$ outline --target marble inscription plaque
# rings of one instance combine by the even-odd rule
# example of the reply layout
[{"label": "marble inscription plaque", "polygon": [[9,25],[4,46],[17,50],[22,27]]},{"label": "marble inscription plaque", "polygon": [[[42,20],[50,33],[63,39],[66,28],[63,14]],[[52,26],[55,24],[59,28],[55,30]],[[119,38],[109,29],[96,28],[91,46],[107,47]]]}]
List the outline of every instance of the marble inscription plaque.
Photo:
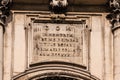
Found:
[{"label": "marble inscription plaque", "polygon": [[32,50],[33,48],[32,55],[32,62],[35,63],[33,62],[48,61],[46,60],[51,61],[53,60],[58,61],[56,60],[61,61],[72,61],[72,59],[76,60],[80,62],[82,62],[83,46],[83,36],[84,32],[83,25],[81,24],[60,24],[44,23],[34,23],[32,27],[32,37],[33,35],[32,39],[33,45]]}]

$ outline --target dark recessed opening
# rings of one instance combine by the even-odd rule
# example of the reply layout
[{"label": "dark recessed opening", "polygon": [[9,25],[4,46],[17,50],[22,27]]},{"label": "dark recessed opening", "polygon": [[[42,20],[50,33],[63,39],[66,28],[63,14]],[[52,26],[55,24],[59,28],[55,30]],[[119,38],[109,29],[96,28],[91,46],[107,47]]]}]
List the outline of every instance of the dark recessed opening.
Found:
[{"label": "dark recessed opening", "polygon": [[47,77],[39,79],[35,79],[38,80],[79,80],[77,79],[72,78],[68,77],[65,77],[56,76],[52,77]]}]

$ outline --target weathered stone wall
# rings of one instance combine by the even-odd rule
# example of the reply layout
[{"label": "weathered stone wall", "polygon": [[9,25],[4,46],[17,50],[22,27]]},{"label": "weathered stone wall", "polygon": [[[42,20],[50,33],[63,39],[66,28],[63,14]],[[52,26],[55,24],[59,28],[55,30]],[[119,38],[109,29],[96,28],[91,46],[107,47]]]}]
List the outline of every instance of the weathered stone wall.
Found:
[{"label": "weathered stone wall", "polygon": [[[108,21],[107,21],[105,16],[108,14],[102,13],[79,13],[77,14],[83,15],[83,14],[90,17],[90,21],[89,24],[91,28],[90,37],[90,41],[89,39],[90,45],[89,43],[88,67],[88,71],[90,71],[92,75],[96,76],[97,77],[101,80],[113,80],[113,50],[112,52],[113,47],[112,38],[113,40],[111,29],[111,27]],[[25,29],[26,25],[26,14],[28,14],[28,13],[22,12],[23,13],[15,12],[13,17],[13,21],[9,24],[4,35],[4,79],[2,80],[10,80],[13,76],[17,75],[22,72],[23,72],[27,69],[28,65],[28,61],[29,62],[27,58],[29,56],[27,53],[27,45]],[[33,12],[30,13],[30,11],[29,14],[34,13]]]}]

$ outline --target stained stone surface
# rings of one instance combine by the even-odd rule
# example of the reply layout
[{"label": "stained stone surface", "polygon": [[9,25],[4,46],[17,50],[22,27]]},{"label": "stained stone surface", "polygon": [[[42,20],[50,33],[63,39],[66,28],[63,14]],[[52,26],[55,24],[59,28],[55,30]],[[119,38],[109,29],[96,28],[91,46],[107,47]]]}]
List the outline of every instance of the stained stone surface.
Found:
[{"label": "stained stone surface", "polygon": [[[95,76],[101,80],[105,79],[106,80],[114,80],[113,77],[113,56],[113,50],[112,52],[113,46],[112,39],[113,39],[111,30],[110,29],[110,23],[105,19],[106,14],[97,13],[77,13],[77,17],[79,14],[83,17],[87,17],[88,23],[87,22],[88,27],[90,27],[89,33],[87,33],[88,30],[83,29],[83,25],[81,24],[61,24],[53,23],[55,24],[49,23],[36,23],[32,24],[31,29],[31,31],[29,31],[27,23],[33,23],[25,16],[28,15],[33,15],[35,16],[34,12],[27,12],[29,13],[24,12],[20,13],[18,12],[14,14],[14,17],[13,22],[10,23],[6,30],[4,41],[4,80],[9,80],[14,77],[21,73],[25,74],[30,68],[29,64],[39,62],[49,61],[56,60],[69,62],[73,62],[77,64],[82,64],[86,62],[87,69],[85,70],[91,72],[89,73]],[[23,80],[28,78],[30,76],[25,76],[27,77],[22,77],[18,80]],[[115,55],[117,56],[116,60],[116,65],[119,67],[117,63],[119,60],[119,56]],[[116,42],[117,41],[115,46],[118,46],[117,42],[119,42],[119,38],[115,38]],[[75,51],[73,49],[79,49],[74,52],[69,52],[69,50]],[[116,54],[118,54],[119,49],[120,48],[116,49]],[[88,57],[84,54],[88,52]],[[64,45],[62,44],[60,46],[60,43],[65,43]],[[120,69],[116,67],[116,71]],[[64,48],[62,51],[60,49]],[[78,51],[80,48],[82,50]],[[66,55],[61,55],[63,53]],[[90,38],[88,40],[87,36],[88,37]],[[89,44],[90,45],[86,45],[84,44]],[[49,52],[51,55],[48,55]],[[68,57],[67,53],[68,54],[70,55]],[[32,76],[35,73],[30,75]],[[75,16],[75,12],[73,15]],[[39,48],[44,48],[44,51],[43,49]],[[29,45],[27,44],[32,43]],[[76,47],[79,46],[79,48]],[[55,53],[55,54],[51,54],[53,53]],[[76,19],[79,20],[81,19]],[[64,49],[67,48],[69,49]],[[47,51],[50,50],[52,51]],[[44,53],[39,53],[42,52]],[[50,56],[53,55],[55,56]],[[34,68],[33,71],[34,72]]]},{"label": "stained stone surface", "polygon": [[33,28],[33,52],[32,54],[33,58],[32,62],[35,63],[33,62],[46,61],[64,61],[73,62],[77,63],[77,62],[82,64],[83,62],[82,57],[83,59],[83,48],[84,26],[81,24],[58,24],[44,23],[46,24],[42,23],[34,23]]},{"label": "stained stone surface", "polygon": [[4,26],[0,25],[0,79],[2,80],[3,78],[3,68],[2,70],[3,66],[3,56],[2,58],[3,54],[3,27]]},{"label": "stained stone surface", "polygon": [[116,80],[120,79],[119,77],[120,75],[120,62],[119,64],[120,58],[120,46],[119,48],[120,44],[119,42],[120,40],[120,29],[118,29],[114,31],[114,51],[115,55],[114,53],[114,58],[115,62],[114,60],[115,73],[114,71],[115,76],[115,80]]}]

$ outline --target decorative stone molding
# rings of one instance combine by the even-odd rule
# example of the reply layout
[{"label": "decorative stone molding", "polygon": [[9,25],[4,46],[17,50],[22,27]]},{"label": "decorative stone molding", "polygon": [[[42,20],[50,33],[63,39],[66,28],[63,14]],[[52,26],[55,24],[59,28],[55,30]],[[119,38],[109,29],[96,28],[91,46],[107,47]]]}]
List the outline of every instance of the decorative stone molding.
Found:
[{"label": "decorative stone molding", "polygon": [[0,12],[1,10],[0,18],[1,22],[0,22],[3,26],[3,32],[5,32],[5,27],[7,24],[7,23],[11,21],[11,17],[10,19],[12,12],[11,13],[10,9],[12,5],[11,6],[12,0],[1,0],[0,3]]},{"label": "decorative stone molding", "polygon": [[51,19],[53,20],[60,21],[65,19],[65,15],[63,14],[50,14]]},{"label": "decorative stone molding", "polygon": [[[37,63],[42,62],[47,60],[48,61],[64,61],[68,62],[70,61],[74,63],[82,65],[87,67],[88,70],[88,49],[89,41],[90,25],[89,27],[90,18],[89,16],[85,16],[80,14],[78,15],[68,14],[66,15],[64,20],[59,21],[55,20],[52,20],[50,15],[45,13],[44,14],[40,14],[40,13],[38,14],[30,14],[26,15],[27,22],[26,25],[26,29],[28,29],[27,33],[28,39],[28,51],[27,51],[29,55],[29,60],[28,65]],[[71,57],[75,59],[74,61],[71,61]],[[43,40],[44,36],[47,40]],[[42,46],[40,45],[44,43],[46,44]],[[50,42],[50,44],[47,43]],[[61,46],[63,45],[64,47]],[[43,41],[41,41],[42,39]],[[32,34],[34,35],[31,35]],[[49,40],[51,41],[48,41]],[[34,55],[35,54],[37,55]],[[56,57],[58,58],[55,58]]]},{"label": "decorative stone molding", "polygon": [[111,13],[107,15],[107,19],[111,21],[110,22],[112,25],[112,30],[114,30],[120,27],[120,0],[110,0],[109,4],[111,9]]},{"label": "decorative stone molding", "polygon": [[72,64],[71,66],[71,62],[69,66],[68,64],[70,63],[53,62],[47,62],[47,64],[45,63],[40,64],[39,66],[35,66],[28,69],[24,72],[18,75],[14,76],[12,80],[43,80],[49,78],[51,78],[56,80],[58,80],[54,78],[56,77],[60,78],[64,77],[65,80],[101,80],[96,77],[92,75],[91,74],[91,73],[85,70],[82,66],[77,66],[76,64]]}]

